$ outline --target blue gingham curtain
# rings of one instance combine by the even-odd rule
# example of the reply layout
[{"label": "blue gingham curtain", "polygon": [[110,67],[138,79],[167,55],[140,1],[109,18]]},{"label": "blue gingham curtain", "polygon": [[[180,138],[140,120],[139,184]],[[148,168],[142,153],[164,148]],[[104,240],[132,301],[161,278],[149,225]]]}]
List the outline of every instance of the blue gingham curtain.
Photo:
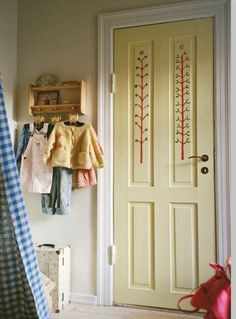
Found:
[{"label": "blue gingham curtain", "polygon": [[3,94],[3,89],[1,79],[0,82],[0,319],[49,319],[50,317],[39,273],[39,269],[33,244],[27,215],[20,185],[10,134],[7,118]]}]

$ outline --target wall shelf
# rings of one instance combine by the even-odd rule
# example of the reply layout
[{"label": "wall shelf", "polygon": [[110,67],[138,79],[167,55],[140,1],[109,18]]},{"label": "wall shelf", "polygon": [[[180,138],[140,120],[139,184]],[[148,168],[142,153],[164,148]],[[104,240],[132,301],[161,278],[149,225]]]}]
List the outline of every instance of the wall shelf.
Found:
[{"label": "wall shelf", "polygon": [[[86,82],[83,80],[80,81],[75,83],[67,83],[58,85],[54,85],[42,86],[38,87],[31,85],[29,89],[29,115],[35,115],[51,113],[77,113],[80,115],[86,114]],[[51,92],[53,91],[58,92],[58,103],[49,104],[45,104],[39,105],[38,100],[39,94],[47,92]]]}]

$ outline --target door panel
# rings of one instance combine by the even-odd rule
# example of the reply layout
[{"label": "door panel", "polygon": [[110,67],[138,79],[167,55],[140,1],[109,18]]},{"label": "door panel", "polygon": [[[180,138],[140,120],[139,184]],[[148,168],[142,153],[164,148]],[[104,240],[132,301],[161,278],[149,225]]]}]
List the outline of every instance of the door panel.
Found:
[{"label": "door panel", "polygon": [[172,254],[171,259],[172,259],[171,280],[172,290],[178,292],[184,289],[193,289],[198,285],[197,253],[197,217],[196,215],[197,207],[194,203],[192,204],[171,203],[170,208],[171,214],[170,218],[171,244],[170,250]]},{"label": "door panel", "polygon": [[[209,261],[215,260],[215,231],[213,133],[213,52],[212,19],[203,19],[115,30],[115,65],[116,81],[115,104],[114,217],[114,230],[117,255],[115,266],[115,302],[120,303],[172,308],[176,308],[177,301],[182,295],[190,292],[210,276]],[[190,156],[207,154],[210,158],[206,163],[197,158],[189,159]],[[209,169],[208,175],[200,171],[203,166]]]},{"label": "door panel", "polygon": [[[153,289],[154,285],[155,274],[153,269],[154,261],[154,222],[153,224],[154,216],[154,211],[152,203],[142,203],[130,203],[129,208],[129,254],[130,258],[129,281],[129,286],[134,288],[138,288]],[[140,233],[140,227],[143,230]],[[140,249],[143,252],[140,255]]]},{"label": "door panel", "polygon": [[129,141],[130,157],[131,163],[130,161],[129,171],[132,172],[131,183],[134,186],[139,184],[153,186],[153,146],[152,148],[153,140],[153,133],[152,135],[153,126],[151,121],[152,117],[152,109],[153,103],[151,103],[153,91],[151,89],[153,81],[153,41],[146,41],[148,42],[136,43],[130,43],[129,48],[129,57],[130,61],[129,66],[129,74],[131,75],[130,82],[133,85],[130,88],[130,99],[132,99],[129,104],[131,106],[129,110],[132,126],[130,126],[130,136]]}]

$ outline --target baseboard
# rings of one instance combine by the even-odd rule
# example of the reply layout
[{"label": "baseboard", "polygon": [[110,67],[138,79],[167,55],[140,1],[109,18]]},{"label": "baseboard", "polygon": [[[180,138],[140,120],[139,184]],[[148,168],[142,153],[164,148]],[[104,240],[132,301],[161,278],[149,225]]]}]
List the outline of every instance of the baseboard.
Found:
[{"label": "baseboard", "polygon": [[72,303],[85,304],[92,305],[96,305],[97,303],[97,296],[95,295],[91,295],[76,293],[71,293],[70,296],[70,302]]}]

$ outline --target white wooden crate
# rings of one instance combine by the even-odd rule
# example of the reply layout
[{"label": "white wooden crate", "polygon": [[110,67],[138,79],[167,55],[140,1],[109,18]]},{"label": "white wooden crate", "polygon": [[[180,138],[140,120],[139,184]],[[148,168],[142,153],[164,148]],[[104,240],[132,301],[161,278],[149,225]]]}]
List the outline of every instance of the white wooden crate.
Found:
[{"label": "white wooden crate", "polygon": [[36,251],[39,264],[40,271],[52,280],[56,285],[55,289],[52,292],[52,311],[57,313],[64,309],[68,304],[70,300],[70,246],[66,245],[40,244],[36,244]]}]

